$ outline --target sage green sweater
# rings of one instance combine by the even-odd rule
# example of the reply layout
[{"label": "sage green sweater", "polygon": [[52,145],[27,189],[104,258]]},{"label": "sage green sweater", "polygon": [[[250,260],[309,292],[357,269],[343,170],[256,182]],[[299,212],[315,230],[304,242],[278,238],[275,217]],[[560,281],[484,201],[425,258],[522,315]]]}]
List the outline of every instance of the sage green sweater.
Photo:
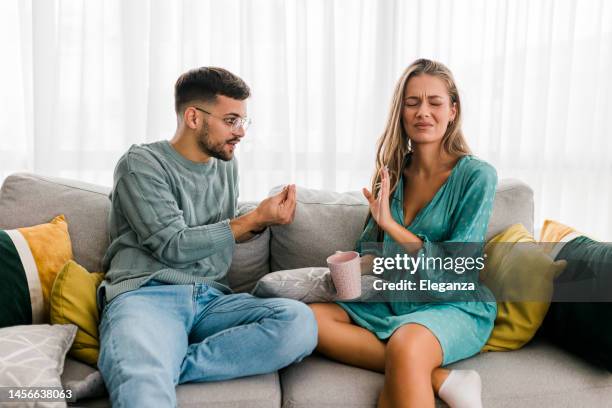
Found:
[{"label": "sage green sweater", "polygon": [[237,164],[235,159],[227,162],[212,158],[206,163],[195,163],[181,156],[167,140],[148,144],[134,145],[121,157],[115,169],[113,188],[109,196],[112,204],[108,220],[109,225],[110,245],[103,259],[103,266],[106,272],[105,279],[98,292],[105,291],[107,303],[120,294],[138,288],[153,278],[171,284],[207,283],[227,293],[232,292],[227,286],[226,275],[231,263],[235,241],[228,222],[235,216],[237,204],[238,190]]}]

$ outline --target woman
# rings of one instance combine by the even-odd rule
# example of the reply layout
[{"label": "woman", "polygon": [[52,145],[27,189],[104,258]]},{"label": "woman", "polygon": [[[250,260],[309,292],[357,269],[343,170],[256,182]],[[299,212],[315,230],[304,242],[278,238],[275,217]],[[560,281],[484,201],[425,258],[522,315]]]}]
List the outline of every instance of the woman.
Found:
[{"label": "woman", "polygon": [[[421,58],[409,66],[397,83],[386,128],[378,143],[376,165],[371,192],[364,188],[363,192],[369,203],[370,215],[356,248],[363,254],[364,243],[380,241],[387,244],[396,243],[427,252],[435,252],[434,242],[483,242],[492,209],[497,180],[495,168],[471,155],[461,131],[461,104],[452,74],[443,64]],[[385,373],[385,383],[379,398],[379,407],[434,407],[434,391],[453,408],[472,408],[482,406],[480,376],[473,370],[447,370],[440,367],[479,353],[491,333],[497,310],[494,302],[473,301],[447,302],[400,302],[317,304],[311,305],[317,319],[319,331],[318,351],[331,358],[349,364]],[[478,284],[474,299],[494,299],[486,287]],[[420,277],[440,280],[439,272],[419,270]],[[371,254],[363,258],[372,261]]]}]

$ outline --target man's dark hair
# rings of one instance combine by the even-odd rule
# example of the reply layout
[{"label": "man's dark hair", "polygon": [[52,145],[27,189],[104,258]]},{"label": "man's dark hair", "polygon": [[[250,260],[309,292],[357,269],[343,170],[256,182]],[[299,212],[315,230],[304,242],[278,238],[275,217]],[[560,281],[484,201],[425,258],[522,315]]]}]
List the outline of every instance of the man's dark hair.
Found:
[{"label": "man's dark hair", "polygon": [[250,96],[250,90],[248,86],[241,78],[222,68],[214,67],[200,67],[202,68],[193,69],[181,75],[176,82],[175,87],[175,109],[178,114],[187,104],[197,100],[207,102],[213,102],[218,94],[238,100],[244,100]]}]

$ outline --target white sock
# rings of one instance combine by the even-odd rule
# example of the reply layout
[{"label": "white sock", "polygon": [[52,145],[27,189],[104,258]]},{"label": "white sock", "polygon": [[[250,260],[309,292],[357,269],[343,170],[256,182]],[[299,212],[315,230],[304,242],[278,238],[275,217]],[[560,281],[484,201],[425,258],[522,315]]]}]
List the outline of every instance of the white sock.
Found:
[{"label": "white sock", "polygon": [[474,370],[451,370],[449,375],[440,387],[438,394],[441,399],[448,404],[450,408],[482,408],[482,404],[481,393],[482,387],[480,375]]}]

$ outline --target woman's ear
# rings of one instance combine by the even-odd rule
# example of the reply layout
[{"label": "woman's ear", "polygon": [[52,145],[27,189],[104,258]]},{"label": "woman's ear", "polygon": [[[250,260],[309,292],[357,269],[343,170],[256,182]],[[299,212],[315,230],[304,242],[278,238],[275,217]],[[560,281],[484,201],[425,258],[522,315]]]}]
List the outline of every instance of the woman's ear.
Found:
[{"label": "woman's ear", "polygon": [[456,102],[453,102],[451,109],[450,122],[454,122],[456,117],[457,108],[456,107]]}]

